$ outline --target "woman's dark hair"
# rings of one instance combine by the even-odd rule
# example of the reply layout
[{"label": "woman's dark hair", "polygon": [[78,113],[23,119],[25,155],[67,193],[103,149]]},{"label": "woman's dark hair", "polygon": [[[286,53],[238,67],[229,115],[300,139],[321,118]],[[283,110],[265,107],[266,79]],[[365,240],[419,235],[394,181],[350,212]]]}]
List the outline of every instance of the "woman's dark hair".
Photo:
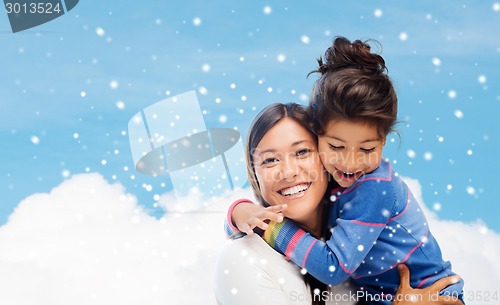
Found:
[{"label": "woman's dark hair", "polygon": [[[260,203],[265,207],[270,205],[263,199],[255,172],[253,154],[258,145],[267,132],[280,121],[285,118],[291,118],[306,129],[317,143],[317,137],[314,132],[313,121],[306,109],[301,105],[294,103],[283,104],[279,103],[275,103],[264,108],[254,119],[250,126],[246,141],[245,157],[246,157],[247,174],[255,196]],[[320,300],[322,291],[326,291],[327,285],[316,279],[308,273],[304,275],[304,281],[309,285],[313,305],[321,305],[325,304],[324,300]],[[326,228],[327,224],[329,206],[326,203],[327,195],[326,193],[322,202],[324,207],[322,223],[322,228]],[[318,289],[321,295],[314,297],[314,291]],[[329,234],[331,231],[324,229],[322,235]],[[327,236],[318,236],[324,239]]]},{"label": "woman's dark hair", "polygon": [[260,187],[255,172],[253,154],[258,145],[267,132],[280,121],[285,118],[289,118],[294,120],[306,129],[312,136],[315,141],[317,141],[317,137],[314,132],[312,120],[305,108],[299,104],[293,103],[284,104],[280,103],[275,103],[266,107],[257,114],[250,126],[248,135],[247,136],[245,153],[247,170],[247,174],[254,193],[256,197],[262,205],[269,206],[269,204],[264,200],[260,191]]},{"label": "woman's dark hair", "polygon": [[318,60],[319,68],[310,73],[321,73],[320,78],[314,83],[310,97],[309,110],[315,122],[315,130],[318,135],[325,135],[327,124],[333,120],[352,120],[377,127],[378,133],[381,138],[385,138],[393,130],[397,117],[397,97],[392,83],[388,75],[384,60],[380,55],[370,52],[369,41],[363,42],[357,39],[352,43],[344,37],[336,37],[332,45],[326,51],[324,55],[324,62],[322,56]]}]

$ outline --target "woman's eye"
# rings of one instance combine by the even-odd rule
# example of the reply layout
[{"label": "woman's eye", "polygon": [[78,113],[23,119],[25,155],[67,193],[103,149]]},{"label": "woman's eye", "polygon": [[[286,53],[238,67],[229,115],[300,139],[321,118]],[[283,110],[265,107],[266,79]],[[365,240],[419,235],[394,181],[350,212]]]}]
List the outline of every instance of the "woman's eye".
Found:
[{"label": "woman's eye", "polygon": [[340,150],[344,148],[344,146],[335,146],[331,144],[329,144],[329,147],[333,150]]},{"label": "woman's eye", "polygon": [[298,156],[306,156],[312,151],[308,149],[302,149],[296,152],[297,157]]},{"label": "woman's eye", "polygon": [[375,147],[369,149],[361,148],[360,147],[361,151],[362,151],[366,153],[370,153],[374,151],[375,149]]},{"label": "woman's eye", "polygon": [[273,163],[278,161],[278,159],[276,158],[267,158],[263,160],[262,163],[264,165],[268,165],[273,164]]}]

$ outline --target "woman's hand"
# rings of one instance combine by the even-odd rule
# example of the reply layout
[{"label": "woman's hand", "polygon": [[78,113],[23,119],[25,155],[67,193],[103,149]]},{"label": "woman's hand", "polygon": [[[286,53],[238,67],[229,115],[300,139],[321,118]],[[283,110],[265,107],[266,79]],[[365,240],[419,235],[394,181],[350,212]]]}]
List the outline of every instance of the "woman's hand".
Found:
[{"label": "woman's hand", "polygon": [[282,222],[284,217],[282,212],[287,208],[287,204],[266,207],[248,202],[244,202],[237,205],[232,212],[232,220],[234,224],[240,231],[250,235],[258,231],[254,228],[259,228],[264,231],[268,225],[266,221]]},{"label": "woman's hand", "polygon": [[403,264],[398,265],[398,269],[400,276],[400,285],[393,301],[392,305],[431,305],[435,304],[448,305],[464,305],[456,296],[440,296],[439,292],[446,287],[456,283],[460,280],[460,276],[450,276],[439,280],[429,287],[421,289],[413,289],[410,285],[410,273],[408,267]]}]

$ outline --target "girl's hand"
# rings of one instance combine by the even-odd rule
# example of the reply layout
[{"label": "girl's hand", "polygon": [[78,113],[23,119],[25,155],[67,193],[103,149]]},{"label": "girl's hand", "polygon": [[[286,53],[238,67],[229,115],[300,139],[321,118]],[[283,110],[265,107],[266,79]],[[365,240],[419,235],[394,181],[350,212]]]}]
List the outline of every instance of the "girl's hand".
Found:
[{"label": "girl's hand", "polygon": [[398,265],[398,269],[400,276],[400,285],[393,301],[392,305],[431,305],[435,304],[448,305],[464,305],[456,296],[440,296],[439,292],[446,287],[456,283],[460,280],[460,276],[451,276],[438,280],[431,286],[421,289],[413,289],[410,285],[410,273],[408,267],[403,264]]},{"label": "girl's hand", "polygon": [[287,204],[266,207],[248,202],[242,202],[235,207],[232,212],[232,221],[239,230],[249,235],[253,234],[255,228],[259,228],[264,231],[268,225],[266,221],[282,222],[284,217],[282,212],[287,208]]}]

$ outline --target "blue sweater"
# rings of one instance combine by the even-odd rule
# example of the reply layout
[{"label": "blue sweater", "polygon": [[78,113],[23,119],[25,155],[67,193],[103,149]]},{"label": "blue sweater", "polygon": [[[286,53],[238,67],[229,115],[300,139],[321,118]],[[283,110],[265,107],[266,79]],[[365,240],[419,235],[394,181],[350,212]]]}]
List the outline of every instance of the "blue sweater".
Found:
[{"label": "blue sweater", "polygon": [[[400,282],[399,275],[396,267],[400,263],[405,263],[409,267],[411,276],[410,283],[413,288],[423,288],[431,285],[439,279],[454,274],[451,270],[451,263],[443,261],[439,245],[429,230],[429,226],[421,208],[408,187],[392,169],[389,160],[383,160],[377,169],[361,178],[348,188],[339,188],[332,190],[330,214],[328,223],[332,234],[326,242],[316,239],[290,220],[279,223],[271,223],[264,235],[264,239],[275,249],[284,254],[296,264],[321,281],[328,284],[337,285],[350,277],[370,297],[366,300],[371,304],[392,304],[388,301],[380,301],[382,295],[394,295]],[[440,293],[461,296],[463,284],[463,280],[448,287]]]}]

